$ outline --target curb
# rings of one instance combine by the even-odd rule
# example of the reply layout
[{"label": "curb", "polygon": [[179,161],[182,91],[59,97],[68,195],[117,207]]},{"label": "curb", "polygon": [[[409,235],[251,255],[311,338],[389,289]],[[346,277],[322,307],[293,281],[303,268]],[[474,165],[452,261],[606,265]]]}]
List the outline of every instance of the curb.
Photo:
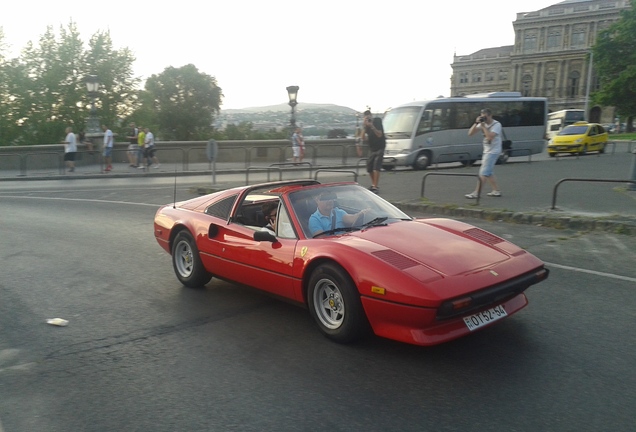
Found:
[{"label": "curb", "polygon": [[506,211],[500,210],[465,208],[450,204],[425,204],[415,201],[399,201],[390,203],[406,212],[412,211],[448,217],[466,217],[491,221],[542,226],[558,229],[571,229],[581,231],[597,231],[610,233],[636,236],[636,220],[617,216],[609,216],[601,219],[575,215],[559,214],[546,212],[528,213]]}]

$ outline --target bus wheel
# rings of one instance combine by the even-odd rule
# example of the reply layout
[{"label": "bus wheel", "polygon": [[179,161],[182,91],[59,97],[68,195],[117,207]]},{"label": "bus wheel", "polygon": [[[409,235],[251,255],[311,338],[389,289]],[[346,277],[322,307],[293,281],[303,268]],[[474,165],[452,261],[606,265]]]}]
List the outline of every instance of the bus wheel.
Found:
[{"label": "bus wheel", "polygon": [[413,168],[416,170],[424,170],[429,166],[430,162],[430,154],[427,152],[420,152],[416,157],[415,161],[413,163]]}]

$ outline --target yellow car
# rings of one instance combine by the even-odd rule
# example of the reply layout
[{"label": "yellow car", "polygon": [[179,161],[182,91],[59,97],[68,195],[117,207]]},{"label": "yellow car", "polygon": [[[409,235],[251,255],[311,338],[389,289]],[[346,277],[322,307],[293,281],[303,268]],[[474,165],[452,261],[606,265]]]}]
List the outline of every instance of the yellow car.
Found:
[{"label": "yellow car", "polygon": [[583,155],[590,151],[597,151],[604,154],[608,139],[608,133],[602,125],[595,123],[577,122],[562,129],[548,144],[548,153],[550,157],[554,157],[559,153],[567,153]]}]

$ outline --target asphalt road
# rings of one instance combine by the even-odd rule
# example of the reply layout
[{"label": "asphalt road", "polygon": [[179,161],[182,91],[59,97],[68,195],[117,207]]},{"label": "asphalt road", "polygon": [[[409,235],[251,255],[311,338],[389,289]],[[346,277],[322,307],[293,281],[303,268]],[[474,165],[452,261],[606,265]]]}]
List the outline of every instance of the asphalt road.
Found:
[{"label": "asphalt road", "polygon": [[[203,290],[183,289],[172,272],[170,257],[155,244],[151,221],[158,205],[174,200],[171,180],[139,178],[12,183],[0,184],[0,432],[37,431],[321,431],[465,431],[482,430],[521,431],[633,431],[636,406],[633,335],[636,331],[636,237],[630,236],[468,220],[522,246],[545,261],[552,272],[549,280],[528,290],[529,306],[513,317],[463,339],[432,348],[416,347],[373,337],[351,346],[336,345],[320,335],[305,310],[245,288],[214,280]],[[176,199],[186,199],[200,179],[179,179]],[[49,326],[44,321],[57,316],[69,320],[68,327]]]}]

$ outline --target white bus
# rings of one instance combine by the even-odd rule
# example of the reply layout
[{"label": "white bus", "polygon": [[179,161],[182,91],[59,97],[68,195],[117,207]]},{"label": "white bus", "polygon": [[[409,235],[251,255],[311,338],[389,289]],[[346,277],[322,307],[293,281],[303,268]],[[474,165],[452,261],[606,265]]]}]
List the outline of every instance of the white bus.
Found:
[{"label": "white bus", "polygon": [[522,97],[520,92],[497,92],[463,97],[439,98],[434,100],[408,103],[392,109],[384,114],[383,125],[387,143],[383,163],[384,169],[390,169],[400,166],[409,166],[417,170],[426,169],[430,164],[452,162],[459,162],[469,165],[482,158],[482,134],[469,137],[467,132],[484,107],[492,111],[494,118],[503,124],[504,138],[512,141],[512,149],[502,155],[499,162],[505,162],[509,156],[522,156],[544,152],[547,109],[547,98]]},{"label": "white bus", "polygon": [[567,109],[549,113],[548,116],[546,134],[549,141],[567,126],[580,121],[585,121],[585,111],[581,109]]}]

